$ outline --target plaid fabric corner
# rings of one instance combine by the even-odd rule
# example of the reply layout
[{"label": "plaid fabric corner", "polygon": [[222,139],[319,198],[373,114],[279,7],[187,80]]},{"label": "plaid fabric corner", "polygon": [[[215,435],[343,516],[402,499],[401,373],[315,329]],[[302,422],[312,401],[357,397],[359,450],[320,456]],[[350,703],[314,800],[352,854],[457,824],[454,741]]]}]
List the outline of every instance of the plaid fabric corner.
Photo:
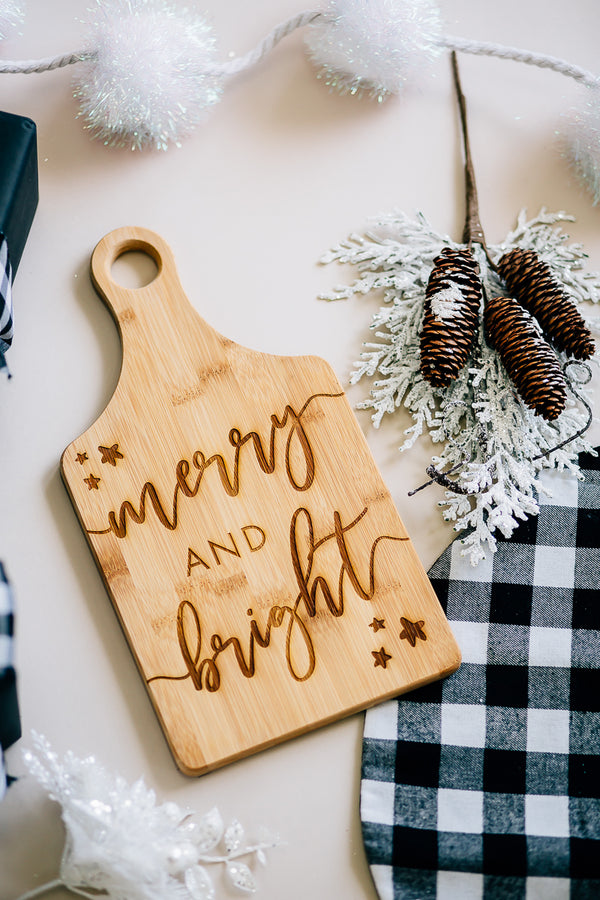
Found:
[{"label": "plaid fabric corner", "polygon": [[455,540],[428,572],[464,656],[461,668],[449,678],[367,712],[363,745],[361,815],[367,857],[381,900],[584,900],[600,897],[600,536],[600,460],[595,456],[581,455],[585,482],[553,472],[547,478],[553,497],[541,497],[540,515],[525,521],[509,539],[500,542],[496,553],[474,568],[460,556],[460,542]]},{"label": "plaid fabric corner", "polygon": [[0,354],[2,354],[9,348],[13,338],[13,316],[12,293],[12,270],[9,257],[7,241],[4,236],[0,232]]},{"label": "plaid fabric corner", "polygon": [[6,775],[4,767],[3,752],[21,736],[21,730],[16,687],[16,675],[13,663],[13,635],[14,619],[12,593],[3,568],[0,562],[0,800],[3,796],[6,786]]}]

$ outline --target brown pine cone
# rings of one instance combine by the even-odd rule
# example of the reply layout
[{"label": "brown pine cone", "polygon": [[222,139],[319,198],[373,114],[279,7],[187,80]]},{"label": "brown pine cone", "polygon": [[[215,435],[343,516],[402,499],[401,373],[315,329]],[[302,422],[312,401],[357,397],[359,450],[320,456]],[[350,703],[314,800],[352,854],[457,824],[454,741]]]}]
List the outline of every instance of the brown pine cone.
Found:
[{"label": "brown pine cone", "polygon": [[436,259],[427,286],[420,342],[421,362],[420,366],[423,377],[435,387],[445,387],[456,378],[466,362],[473,345],[477,328],[482,294],[478,265],[469,249],[459,250],[445,248]]},{"label": "brown pine cone", "polygon": [[508,373],[525,403],[539,415],[549,421],[556,419],[564,409],[566,402],[566,381],[555,354],[540,334],[530,314],[514,299],[505,297],[495,297],[487,302],[484,313],[485,336],[490,346],[498,352]]},{"label": "brown pine cone", "polygon": [[498,264],[498,271],[505,282],[510,293],[538,320],[546,338],[552,342],[558,350],[563,351],[577,359],[584,360],[590,358],[595,351],[595,345],[591,334],[575,305],[554,278],[549,268],[537,255],[535,251],[516,248],[502,256]]}]

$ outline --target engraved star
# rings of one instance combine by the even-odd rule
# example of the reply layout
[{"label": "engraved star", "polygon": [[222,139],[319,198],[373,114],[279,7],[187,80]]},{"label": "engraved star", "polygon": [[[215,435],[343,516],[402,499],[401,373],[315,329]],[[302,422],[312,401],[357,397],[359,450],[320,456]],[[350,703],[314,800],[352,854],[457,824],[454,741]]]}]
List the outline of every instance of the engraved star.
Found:
[{"label": "engraved star", "polygon": [[403,627],[403,630],[400,634],[400,639],[406,639],[412,647],[415,647],[418,638],[426,642],[427,637],[423,629],[425,623],[423,619],[416,622],[412,622],[404,617],[401,617],[400,621]]},{"label": "engraved star", "polygon": [[124,459],[123,455],[118,448],[118,442],[109,447],[99,445],[98,450],[102,453],[101,463],[107,463],[115,467],[117,459]]},{"label": "engraved star", "polygon": [[82,480],[88,485],[88,490],[98,490],[98,485],[101,479],[97,477],[92,474],[86,478]]},{"label": "engraved star", "polygon": [[85,461],[89,460],[88,459],[88,456],[86,452],[78,452],[76,456],[76,460],[79,464],[83,465]]},{"label": "engraved star", "polygon": [[387,662],[392,658],[385,650],[383,646],[377,651],[371,651],[375,660],[374,667],[382,666],[385,669],[387,666]]},{"label": "engraved star", "polygon": [[369,627],[373,628],[374,633],[381,629],[385,629],[385,620],[383,619],[373,618],[373,621],[369,625]]}]

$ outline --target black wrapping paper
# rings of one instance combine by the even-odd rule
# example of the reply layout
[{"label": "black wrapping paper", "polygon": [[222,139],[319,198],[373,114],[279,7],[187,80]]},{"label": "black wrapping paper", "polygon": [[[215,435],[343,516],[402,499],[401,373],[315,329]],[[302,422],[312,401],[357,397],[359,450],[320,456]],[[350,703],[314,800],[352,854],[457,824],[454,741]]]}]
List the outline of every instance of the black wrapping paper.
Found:
[{"label": "black wrapping paper", "polygon": [[38,174],[36,128],[35,123],[27,118],[0,111],[0,233],[6,238],[13,277],[17,271],[38,203]]}]

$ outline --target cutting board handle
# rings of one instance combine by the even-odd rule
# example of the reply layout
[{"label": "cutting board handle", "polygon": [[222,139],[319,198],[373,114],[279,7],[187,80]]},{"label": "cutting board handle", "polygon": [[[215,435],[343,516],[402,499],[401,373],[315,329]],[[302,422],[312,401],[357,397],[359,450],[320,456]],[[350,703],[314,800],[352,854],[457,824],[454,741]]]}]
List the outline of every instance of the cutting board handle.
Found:
[{"label": "cutting board handle", "polygon": [[[91,259],[91,276],[96,289],[114,313],[117,319],[134,303],[156,291],[168,293],[168,288],[175,283],[181,293],[172,252],[166,242],[157,234],[148,229],[135,226],[129,226],[113,230],[102,238],[94,249]],[[150,283],[140,288],[127,288],[117,283],[112,276],[112,266],[119,257],[130,251],[141,251],[153,259],[157,267],[157,273]]]},{"label": "cutting board handle", "polygon": [[[117,229],[107,234],[96,246],[91,257],[91,276],[96,289],[115,319],[120,334],[123,350],[122,380],[135,360],[139,363],[145,362],[149,369],[163,367],[163,371],[171,370],[174,376],[181,373],[185,364],[181,352],[187,347],[193,356],[202,358],[206,365],[222,356],[226,340],[202,318],[188,300],[179,281],[173,253],[165,240],[151,230],[134,225]],[[115,281],[112,274],[112,266],[116,259],[128,251],[142,251],[156,262],[157,274],[148,284],[137,288],[124,287]]]}]

